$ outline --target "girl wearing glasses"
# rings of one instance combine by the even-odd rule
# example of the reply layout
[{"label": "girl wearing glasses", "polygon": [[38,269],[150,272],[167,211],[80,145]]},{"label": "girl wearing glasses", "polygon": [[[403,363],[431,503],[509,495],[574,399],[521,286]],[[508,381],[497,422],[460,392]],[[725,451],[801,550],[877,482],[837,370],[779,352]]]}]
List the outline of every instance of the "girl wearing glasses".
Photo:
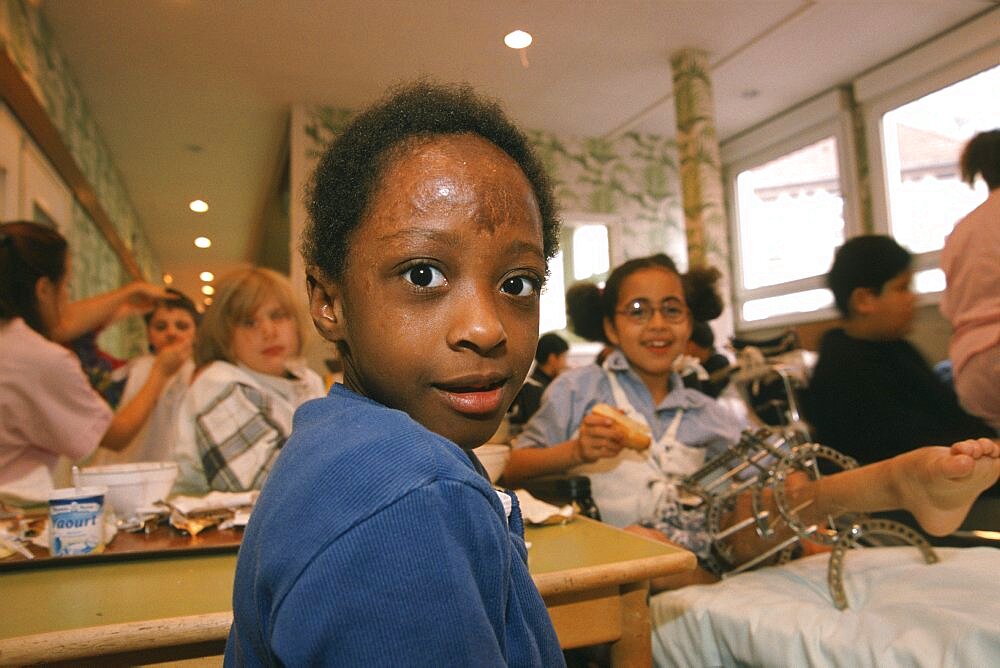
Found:
[{"label": "girl wearing glasses", "polygon": [[[733,414],[702,393],[685,387],[671,365],[685,351],[693,319],[708,320],[718,316],[721,304],[714,288],[717,272],[696,272],[684,281],[670,257],[660,254],[627,261],[610,274],[602,295],[603,327],[606,341],[614,348],[601,365],[589,365],[563,373],[548,389],[539,410],[516,439],[504,479],[509,482],[544,474],[565,472],[588,476],[604,521],[623,528],[656,517],[668,537],[694,549],[708,544],[700,522],[690,522],[679,505],[671,503],[673,488],[666,484],[666,476],[691,474],[705,462],[738,441],[743,426]],[[625,448],[622,432],[611,419],[591,412],[597,403],[611,404],[650,428],[652,443],[647,452]],[[692,314],[685,291],[699,312]]]}]

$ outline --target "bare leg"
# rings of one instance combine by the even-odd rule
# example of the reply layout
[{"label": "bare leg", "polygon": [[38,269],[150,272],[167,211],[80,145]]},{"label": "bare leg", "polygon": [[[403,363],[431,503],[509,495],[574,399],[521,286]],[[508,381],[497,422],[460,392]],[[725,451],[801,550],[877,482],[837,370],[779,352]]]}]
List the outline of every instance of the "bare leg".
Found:
[{"label": "bare leg", "polygon": [[[958,528],[978,495],[996,482],[1000,474],[1000,443],[984,438],[959,442],[950,447],[932,446],[916,449],[893,458],[812,481],[802,475],[792,476],[785,482],[789,507],[803,507],[798,516],[806,524],[823,523],[827,517],[853,513],[866,513],[898,509],[908,510],[928,533],[939,536],[946,535]],[[751,527],[738,532],[731,539],[730,545],[739,564],[793,534],[785,527],[766,540],[761,539]],[[743,496],[725,524],[731,524],[751,514],[748,495]],[[768,495],[767,505],[775,511]]]},{"label": "bare leg", "polygon": [[949,447],[932,446],[917,449],[884,461],[834,475],[803,486],[802,492],[810,493],[809,487],[815,487],[815,512],[838,515],[843,512],[873,512],[897,509],[910,511],[927,533],[940,536],[952,532],[961,524],[973,502],[980,493],[995,483],[1000,475],[1000,443],[984,438],[959,442]]}]

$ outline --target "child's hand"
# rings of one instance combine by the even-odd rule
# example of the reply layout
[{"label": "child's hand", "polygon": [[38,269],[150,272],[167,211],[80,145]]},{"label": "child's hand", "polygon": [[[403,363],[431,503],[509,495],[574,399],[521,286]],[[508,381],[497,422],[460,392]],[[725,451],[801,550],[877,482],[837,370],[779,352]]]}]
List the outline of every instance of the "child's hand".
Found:
[{"label": "child's hand", "polygon": [[616,457],[625,445],[626,437],[625,431],[615,421],[610,418],[592,412],[583,418],[576,444],[576,456],[581,462],[590,463],[602,458]]},{"label": "child's hand", "polygon": [[148,312],[154,307],[157,300],[167,299],[171,296],[164,287],[140,281],[136,281],[128,285],[124,288],[126,298],[121,310],[128,310],[134,313],[142,314]]},{"label": "child's hand", "polygon": [[176,341],[163,346],[158,350],[154,364],[159,367],[160,371],[167,377],[173,376],[192,355],[192,341],[188,340],[186,341]]}]

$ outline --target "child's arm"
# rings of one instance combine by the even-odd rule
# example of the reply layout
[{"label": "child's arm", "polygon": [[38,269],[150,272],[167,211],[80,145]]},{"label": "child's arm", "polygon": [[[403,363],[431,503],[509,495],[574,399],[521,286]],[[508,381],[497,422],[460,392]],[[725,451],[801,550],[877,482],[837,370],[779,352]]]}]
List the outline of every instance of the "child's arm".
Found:
[{"label": "child's arm", "polygon": [[144,282],[136,281],[118,289],[68,304],[58,324],[49,335],[51,339],[60,343],[66,343],[108,324],[113,321],[125,316],[149,311],[157,299],[164,299],[170,296],[164,288]]},{"label": "child's arm", "polygon": [[513,449],[503,476],[504,483],[513,486],[533,477],[542,475],[565,472],[575,466],[596,461],[602,458],[616,457],[625,445],[626,436],[625,431],[610,418],[591,412],[585,416],[577,435],[565,441],[545,447],[526,447]]},{"label": "child's arm", "polygon": [[148,378],[136,395],[123,406],[115,415],[99,446],[115,451],[120,451],[132,441],[146,423],[155,408],[166,385],[191,355],[191,342],[178,342],[162,348],[158,353]]}]

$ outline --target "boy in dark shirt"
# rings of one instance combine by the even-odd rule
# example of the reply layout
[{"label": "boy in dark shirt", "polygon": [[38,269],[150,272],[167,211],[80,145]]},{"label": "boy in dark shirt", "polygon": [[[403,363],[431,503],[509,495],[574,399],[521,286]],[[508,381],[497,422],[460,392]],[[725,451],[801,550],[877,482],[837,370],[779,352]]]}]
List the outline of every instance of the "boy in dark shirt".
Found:
[{"label": "boy in dark shirt", "polygon": [[963,411],[953,393],[939,379],[915,347],[903,338],[911,330],[916,298],[910,288],[912,273],[910,253],[888,236],[868,235],[852,238],[839,249],[826,280],[844,317],[843,327],[830,330],[822,339],[819,357],[806,398],[805,412],[819,442],[855,458],[862,464],[885,459],[921,446],[946,444],[969,438],[997,436],[982,420]]}]

